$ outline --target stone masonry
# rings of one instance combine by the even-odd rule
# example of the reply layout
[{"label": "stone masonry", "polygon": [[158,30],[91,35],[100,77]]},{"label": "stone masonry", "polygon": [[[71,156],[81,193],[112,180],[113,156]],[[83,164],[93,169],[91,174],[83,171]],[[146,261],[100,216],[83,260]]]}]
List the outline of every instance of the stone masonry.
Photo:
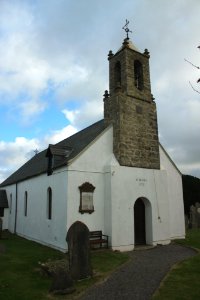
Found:
[{"label": "stone masonry", "polygon": [[[156,105],[152,98],[151,91],[149,71],[149,54],[146,49],[144,55],[132,48],[132,44],[128,45],[126,39],[122,47],[114,56],[110,51],[109,55],[110,69],[110,95],[105,94],[104,103],[104,117],[106,125],[113,124],[113,151],[120,165],[134,167],[154,169],[160,169],[159,147],[157,121]],[[134,60],[140,61],[142,67],[143,83],[143,87],[140,91],[135,85],[134,70]],[[120,76],[121,82],[116,82],[115,67],[116,63],[120,64]]]}]

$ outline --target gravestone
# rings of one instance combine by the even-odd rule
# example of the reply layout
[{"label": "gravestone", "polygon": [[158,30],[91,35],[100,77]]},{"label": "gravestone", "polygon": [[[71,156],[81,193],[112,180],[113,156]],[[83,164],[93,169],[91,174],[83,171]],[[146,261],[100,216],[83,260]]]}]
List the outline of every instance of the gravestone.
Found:
[{"label": "gravestone", "polygon": [[2,234],[3,226],[3,222],[1,218],[0,219],[0,240],[2,238]]},{"label": "gravestone", "polygon": [[92,275],[92,270],[90,256],[89,230],[87,226],[78,220],[77,222],[73,223],[69,229],[67,235],[66,239],[68,244],[69,262],[69,270],[71,275],[73,279],[78,280],[86,278]]},{"label": "gravestone", "polygon": [[189,227],[189,219],[187,215],[185,213],[185,229],[187,230]]},{"label": "gravestone", "polygon": [[197,202],[197,204],[196,202],[194,206],[193,204],[190,208],[190,223],[192,228],[200,228],[200,203]]}]

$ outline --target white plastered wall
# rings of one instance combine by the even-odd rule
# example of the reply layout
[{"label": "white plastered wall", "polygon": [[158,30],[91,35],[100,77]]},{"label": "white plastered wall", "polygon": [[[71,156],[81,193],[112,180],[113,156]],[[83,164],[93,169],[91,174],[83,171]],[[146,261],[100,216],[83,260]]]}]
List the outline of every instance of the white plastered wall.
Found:
[{"label": "white plastered wall", "polygon": [[11,185],[3,189],[6,189],[7,198],[8,200],[8,204],[9,208],[8,209],[4,209],[3,228],[4,229],[8,229],[13,233],[15,229],[15,220],[16,202],[16,185]]},{"label": "white plastered wall", "polygon": [[[16,233],[24,237],[55,248],[65,252],[67,245],[65,240],[66,234],[67,212],[67,201],[66,197],[67,191],[67,175],[66,168],[61,168],[58,173],[55,171],[51,176],[47,176],[47,174],[43,174],[21,182],[17,184],[17,210]],[[16,185],[6,187],[8,198],[9,200],[9,195],[12,191],[12,208],[10,216],[8,229],[13,233],[15,229]],[[47,217],[47,190],[50,186],[52,190],[52,218],[50,221]],[[28,195],[27,204],[27,215],[26,217],[24,207],[25,203],[24,199],[25,195],[26,190]]]},{"label": "white plastered wall", "polygon": [[2,217],[1,218],[3,222],[2,230],[3,229],[4,230],[8,229],[8,225],[9,215],[9,208],[4,208],[4,216]]},{"label": "white plastered wall", "polygon": [[[105,225],[105,206],[104,208],[105,200],[105,179],[107,176],[107,172],[106,167],[110,161],[112,154],[112,128],[108,128],[94,141],[89,146],[86,151],[82,152],[81,155],[69,164],[68,169],[68,184],[69,188],[67,197],[68,199],[68,204],[67,229],[76,221],[80,221],[87,225],[90,231],[97,230],[102,230],[102,232],[108,234]],[[79,186],[86,182],[88,182],[94,186],[95,188],[93,196],[94,212],[90,214],[86,213],[81,214],[79,211],[80,199],[80,195]]]},{"label": "white plastered wall", "polygon": [[170,242],[169,225],[169,209],[168,205],[167,182],[166,171],[150,170],[138,168],[132,168],[120,166],[111,166],[111,186],[112,226],[111,224],[112,239],[111,243],[113,249],[123,251],[133,250],[134,246],[134,207],[135,201],[139,198],[147,198],[144,200],[146,216],[146,239],[148,244],[156,245],[157,244],[166,244]]},{"label": "white plastered wall", "polygon": [[169,201],[169,206],[170,228],[170,235],[171,239],[180,238],[184,238],[185,236],[185,232],[184,209],[183,197],[182,182],[182,176],[170,158],[165,151],[161,145],[160,147],[160,153],[161,169],[165,169],[167,172],[168,189]]}]

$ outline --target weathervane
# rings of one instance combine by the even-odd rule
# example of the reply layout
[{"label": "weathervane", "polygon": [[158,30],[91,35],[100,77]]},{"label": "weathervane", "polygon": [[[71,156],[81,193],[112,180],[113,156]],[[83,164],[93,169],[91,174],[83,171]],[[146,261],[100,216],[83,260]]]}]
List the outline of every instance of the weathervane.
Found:
[{"label": "weathervane", "polygon": [[127,39],[129,39],[128,33],[130,32],[131,34],[132,32],[128,27],[129,22],[126,18],[126,24],[121,28],[124,29],[127,35]]}]

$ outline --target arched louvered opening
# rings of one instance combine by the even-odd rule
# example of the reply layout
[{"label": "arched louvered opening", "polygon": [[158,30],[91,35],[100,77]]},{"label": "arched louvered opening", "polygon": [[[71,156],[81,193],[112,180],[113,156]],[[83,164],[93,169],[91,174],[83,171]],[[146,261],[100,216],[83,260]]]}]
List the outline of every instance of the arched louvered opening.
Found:
[{"label": "arched louvered opening", "polygon": [[119,61],[115,64],[115,70],[114,75],[115,73],[115,87],[120,86],[121,86],[121,65]]},{"label": "arched louvered opening", "polygon": [[134,62],[134,73],[135,85],[137,89],[142,90],[143,90],[143,84],[144,86],[143,79],[143,67],[140,61],[136,60]]}]

